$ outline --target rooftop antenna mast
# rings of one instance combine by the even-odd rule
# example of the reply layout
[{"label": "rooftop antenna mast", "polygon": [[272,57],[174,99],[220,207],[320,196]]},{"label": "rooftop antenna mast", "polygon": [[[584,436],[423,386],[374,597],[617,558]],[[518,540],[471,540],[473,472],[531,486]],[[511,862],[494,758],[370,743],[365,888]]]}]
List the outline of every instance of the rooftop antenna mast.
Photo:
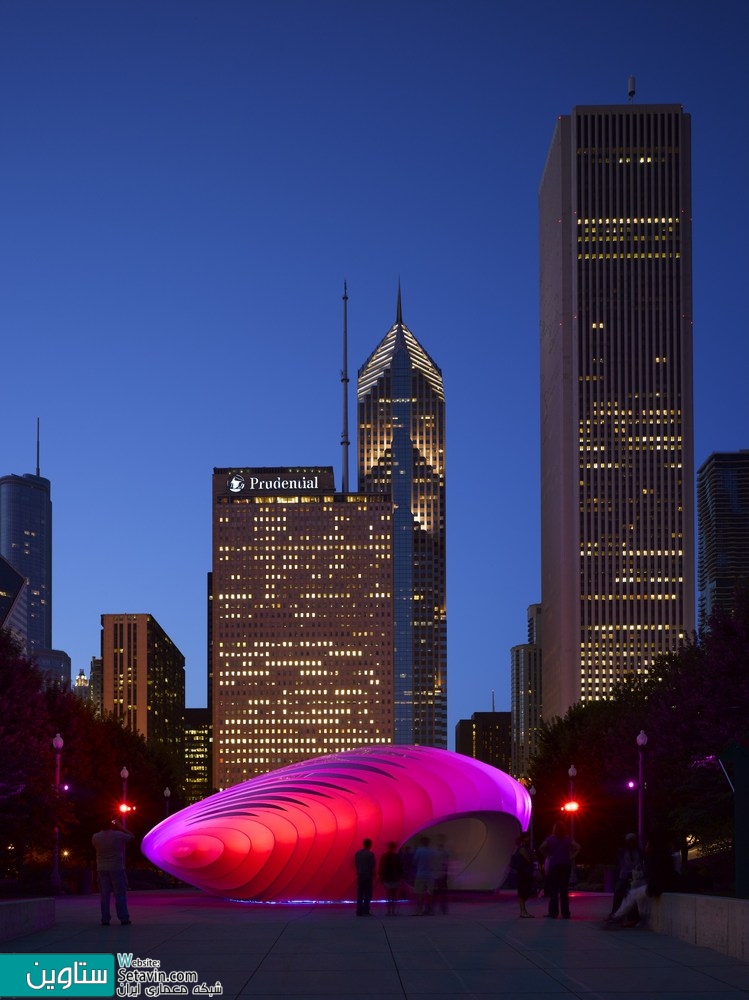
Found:
[{"label": "rooftop antenna mast", "polygon": [[349,491],[349,447],[348,410],[348,382],[349,384],[347,353],[347,306],[348,298],[346,281],[344,281],[343,308],[343,366],[341,374],[343,414],[343,419],[341,440],[342,454],[342,492],[346,495]]},{"label": "rooftop antenna mast", "polygon": [[38,416],[37,421],[36,449],[36,476],[40,478],[40,419]]}]

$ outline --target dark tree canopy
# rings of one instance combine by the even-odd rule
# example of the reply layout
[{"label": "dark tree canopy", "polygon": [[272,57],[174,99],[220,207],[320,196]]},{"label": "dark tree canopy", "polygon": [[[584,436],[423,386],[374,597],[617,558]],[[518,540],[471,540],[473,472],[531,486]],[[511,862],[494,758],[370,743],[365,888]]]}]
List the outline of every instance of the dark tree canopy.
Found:
[{"label": "dark tree canopy", "polygon": [[539,752],[532,764],[531,777],[537,792],[536,824],[550,824],[558,818],[569,787],[568,769],[573,763],[577,769],[576,794],[581,806],[575,820],[576,833],[585,850],[580,859],[591,863],[611,861],[625,833],[637,831],[637,790],[628,791],[627,780],[637,781],[639,758],[636,737],[641,729],[649,736],[645,756],[645,831],[667,836],[676,848],[687,841],[707,847],[731,841],[734,810],[732,791],[722,767],[731,775],[731,747],[749,745],[749,599],[743,593],[734,614],[716,613],[705,632],[675,653],[660,660],[646,682],[637,679],[621,687],[606,700],[572,706],[564,718],[542,728]]}]

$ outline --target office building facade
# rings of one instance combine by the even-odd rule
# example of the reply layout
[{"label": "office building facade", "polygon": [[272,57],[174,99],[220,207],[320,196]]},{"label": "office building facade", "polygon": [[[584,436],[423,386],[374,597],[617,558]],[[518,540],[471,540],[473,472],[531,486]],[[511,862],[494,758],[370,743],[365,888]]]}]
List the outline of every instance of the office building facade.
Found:
[{"label": "office building facade", "polygon": [[526,643],[511,647],[511,672],[512,757],[510,773],[518,779],[527,776],[531,760],[538,750],[538,738],[542,714],[542,605],[535,604],[528,607],[527,618],[528,631]]},{"label": "office building facade", "polygon": [[399,292],[395,323],[358,373],[358,485],[360,493],[390,495],[394,506],[394,626],[395,640],[394,741],[399,744],[414,744],[447,748],[446,508],[445,503],[445,399],[442,372],[403,322]]},{"label": "office building facade", "polygon": [[[101,614],[101,694],[102,712],[111,714],[126,728],[143,736],[148,742],[161,746],[181,769],[184,751],[185,657],[152,615],[144,613],[132,614]],[[92,660],[91,682],[92,695],[96,685],[94,664]]]},{"label": "office building facade", "polygon": [[393,572],[392,507],[389,496],[335,493],[332,467],[215,469],[213,477],[213,561],[210,582],[210,623],[213,787],[219,790],[275,769],[322,754],[393,741]]},{"label": "office building facade", "polygon": [[469,720],[458,720],[455,731],[455,749],[457,753],[468,756],[497,768],[509,774],[511,765],[511,713],[506,711],[474,712]]},{"label": "office building facade", "polygon": [[564,714],[572,704],[604,698],[618,682],[633,674],[647,674],[658,654],[674,650],[694,629],[694,563],[692,353],[692,274],[690,120],[678,105],[579,107],[558,120],[540,187],[541,467],[543,654],[543,716],[547,721]]},{"label": "office building facade", "polygon": [[0,476],[0,554],[27,582],[14,608],[9,625],[23,643],[27,654],[32,655],[41,650],[50,650],[52,646],[52,509],[50,481],[38,474],[12,475]]},{"label": "office building facade", "polygon": [[697,472],[698,548],[698,601],[700,630],[705,628],[712,614],[719,610],[729,614],[735,610],[738,588],[749,588],[749,449],[736,452],[713,453]]}]

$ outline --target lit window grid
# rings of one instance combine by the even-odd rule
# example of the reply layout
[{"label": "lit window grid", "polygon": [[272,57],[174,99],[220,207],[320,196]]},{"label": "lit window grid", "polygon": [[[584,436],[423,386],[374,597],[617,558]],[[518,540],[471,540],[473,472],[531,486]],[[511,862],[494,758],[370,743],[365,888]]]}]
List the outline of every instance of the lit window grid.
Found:
[{"label": "lit window grid", "polygon": [[217,784],[221,787],[310,756],[363,745],[390,742],[392,735],[392,559],[390,502],[348,496],[345,503],[321,500],[293,508],[266,497],[223,506],[214,520],[214,647],[217,669],[214,673],[214,745],[217,749]]}]

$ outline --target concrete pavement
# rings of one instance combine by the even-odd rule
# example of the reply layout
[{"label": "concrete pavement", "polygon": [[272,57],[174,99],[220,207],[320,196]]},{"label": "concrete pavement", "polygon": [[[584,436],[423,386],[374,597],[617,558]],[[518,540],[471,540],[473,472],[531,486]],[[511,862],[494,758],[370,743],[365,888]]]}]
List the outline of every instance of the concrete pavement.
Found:
[{"label": "concrete pavement", "polygon": [[448,915],[413,916],[414,906],[404,903],[396,917],[385,916],[383,904],[373,905],[374,916],[357,918],[350,906],[249,904],[212,899],[192,890],[130,892],[131,926],[100,926],[97,895],[57,898],[55,926],[2,944],[5,953],[67,953],[109,953],[132,957],[130,982],[119,976],[118,996],[155,996],[155,988],[134,981],[143,970],[154,984],[154,970],[179,977],[195,972],[198,984],[221,985],[223,998],[346,1000],[365,997],[380,1000],[444,1000],[497,997],[507,1000],[555,1000],[566,997],[606,1000],[736,1000],[749,997],[749,964],[641,928],[607,929],[610,895],[572,893],[572,920],[546,920],[544,899],[528,903],[536,919],[519,919],[515,896],[512,892],[452,898]]}]

